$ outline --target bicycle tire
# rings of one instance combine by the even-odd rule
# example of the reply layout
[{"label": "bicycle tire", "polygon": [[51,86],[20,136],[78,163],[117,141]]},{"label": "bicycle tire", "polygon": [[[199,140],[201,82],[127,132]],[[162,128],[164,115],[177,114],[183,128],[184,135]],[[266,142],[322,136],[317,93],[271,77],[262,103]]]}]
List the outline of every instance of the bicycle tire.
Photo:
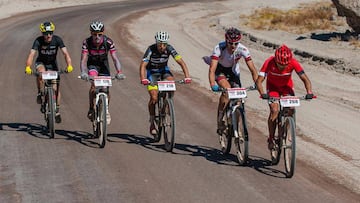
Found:
[{"label": "bicycle tire", "polygon": [[234,113],[234,117],[237,127],[236,131],[237,131],[238,136],[235,140],[236,154],[238,161],[240,165],[246,165],[248,160],[249,150],[248,148],[249,146],[248,132],[246,122],[245,112],[243,107],[240,107],[236,109]]},{"label": "bicycle tire", "polygon": [[154,142],[159,142],[161,138],[162,130],[162,121],[161,112],[163,101],[161,97],[159,95],[157,105],[155,105],[155,113],[158,115],[155,115],[155,125],[157,132],[154,136]]},{"label": "bicycle tire", "polygon": [[284,144],[282,148],[283,148],[284,152],[284,159],[286,176],[287,178],[291,178],[294,174],[296,158],[296,139],[295,122],[293,118],[291,117],[286,117],[285,121],[284,132]]},{"label": "bicycle tire", "polygon": [[46,112],[48,114],[47,119],[47,124],[49,132],[49,136],[50,138],[54,138],[55,134],[55,121],[56,105],[54,96],[54,92],[52,88],[48,88],[48,92],[47,104],[48,108]]},{"label": "bicycle tire", "polygon": [[232,127],[231,120],[230,122],[231,117],[229,118],[227,114],[228,110],[229,111],[228,107],[227,107],[224,113],[222,120],[224,121],[224,125],[226,126],[225,130],[222,131],[219,136],[219,140],[222,153],[226,155],[227,153],[228,155],[231,149],[232,139]]},{"label": "bicycle tire", "polygon": [[96,117],[97,121],[97,129],[99,136],[99,144],[100,148],[104,148],[106,143],[107,137],[107,122],[106,113],[107,105],[106,100],[104,95],[100,95],[98,103],[98,120]]},{"label": "bicycle tire", "polygon": [[174,109],[173,100],[172,98],[167,98],[164,100],[163,111],[164,109],[163,131],[164,143],[164,147],[167,152],[171,152],[172,151],[175,144],[175,131],[176,127],[175,118],[175,113]]}]

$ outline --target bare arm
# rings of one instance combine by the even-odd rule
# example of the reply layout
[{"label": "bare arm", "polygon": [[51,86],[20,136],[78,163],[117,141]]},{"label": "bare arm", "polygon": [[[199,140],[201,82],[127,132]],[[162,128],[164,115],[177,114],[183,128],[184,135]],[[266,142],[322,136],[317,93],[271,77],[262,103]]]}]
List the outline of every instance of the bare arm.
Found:
[{"label": "bare arm", "polygon": [[257,78],[256,83],[257,88],[260,95],[265,94],[265,93],[263,89],[262,84],[265,79],[265,78],[264,76],[260,76],[260,74]]},{"label": "bare arm", "polygon": [[142,61],[139,68],[139,72],[140,80],[146,79],[146,67],[148,63],[149,62],[146,62]]},{"label": "bare arm", "polygon": [[186,78],[190,78],[189,72],[186,64],[182,58],[179,59],[175,61],[181,66],[181,67],[183,71],[185,79]]},{"label": "bare arm", "polygon": [[305,73],[304,73],[300,75],[299,76],[302,81],[303,81],[305,88],[307,92],[307,94],[312,94],[312,87],[311,83],[309,79]]},{"label": "bare arm", "polygon": [[61,50],[65,58],[65,60],[68,66],[72,66],[72,63],[71,58],[69,54],[69,52],[68,52],[66,47],[62,47],[64,48],[61,48]]},{"label": "bare arm", "polygon": [[215,85],[215,72],[218,64],[218,60],[211,60],[211,63],[209,69],[209,82],[211,87]]},{"label": "bare arm", "polygon": [[80,64],[81,72],[86,72],[86,73],[88,72],[87,65],[88,56],[87,53],[82,53],[81,55],[81,59]]},{"label": "bare arm", "polygon": [[32,49],[31,49],[27,59],[26,62],[26,66],[31,66],[33,62],[34,57],[36,53],[36,50]]},{"label": "bare arm", "polygon": [[117,73],[121,73],[122,71],[122,67],[119,59],[117,55],[117,52],[115,51],[114,50],[111,54],[112,59],[114,63],[115,68],[117,72]]},{"label": "bare arm", "polygon": [[249,61],[246,61],[247,66],[250,71],[251,72],[254,83],[256,83],[258,77],[258,73],[252,60],[247,60]]}]

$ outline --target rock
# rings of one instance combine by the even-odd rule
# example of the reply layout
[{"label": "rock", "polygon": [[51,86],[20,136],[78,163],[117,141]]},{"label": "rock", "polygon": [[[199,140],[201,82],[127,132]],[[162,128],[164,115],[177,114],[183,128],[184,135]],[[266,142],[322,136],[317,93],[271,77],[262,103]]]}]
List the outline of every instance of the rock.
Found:
[{"label": "rock", "polygon": [[339,16],[343,16],[346,17],[346,20],[348,24],[356,33],[360,33],[360,0],[332,0],[333,4],[336,6],[337,10]]}]

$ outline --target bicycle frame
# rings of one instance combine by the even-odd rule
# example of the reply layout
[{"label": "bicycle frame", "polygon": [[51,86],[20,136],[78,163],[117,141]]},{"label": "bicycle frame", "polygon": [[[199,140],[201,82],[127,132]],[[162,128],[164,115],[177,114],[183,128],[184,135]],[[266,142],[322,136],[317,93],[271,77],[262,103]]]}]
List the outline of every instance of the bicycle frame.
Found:
[{"label": "bicycle frame", "polygon": [[173,101],[174,92],[176,89],[175,83],[185,83],[181,80],[179,81],[157,81],[151,85],[158,85],[158,101],[156,105],[157,107],[157,114],[155,117],[155,121],[157,125],[157,133],[154,137],[154,141],[159,142],[161,138],[161,134],[163,134],[164,140],[164,146],[167,152],[171,152],[175,144],[175,132],[176,126],[175,117],[175,113]]},{"label": "bicycle frame", "polygon": [[229,101],[225,109],[223,120],[226,118],[227,130],[220,133],[220,141],[221,149],[224,154],[228,154],[230,152],[232,139],[234,137],[235,141],[234,142],[236,149],[236,154],[240,165],[246,165],[248,158],[248,141],[249,141],[246,121],[245,106],[245,99],[247,96],[246,90],[255,90],[255,87],[248,87],[246,88],[232,88],[222,89],[222,93],[227,93]]},{"label": "bicycle frame", "polygon": [[59,83],[58,78],[58,74],[62,74],[62,71],[46,71],[41,73],[42,79],[44,82],[44,87],[42,101],[42,108],[44,108],[45,106],[44,117],[50,134],[50,138],[54,138],[55,132],[55,116],[57,109],[57,92],[55,89],[55,84],[57,87],[58,83]]}]

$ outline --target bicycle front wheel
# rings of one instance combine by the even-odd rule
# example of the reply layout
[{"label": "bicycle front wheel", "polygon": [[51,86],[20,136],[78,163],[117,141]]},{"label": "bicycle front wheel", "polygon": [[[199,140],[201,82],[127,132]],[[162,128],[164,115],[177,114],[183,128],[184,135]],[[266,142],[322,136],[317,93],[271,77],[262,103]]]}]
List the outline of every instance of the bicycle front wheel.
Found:
[{"label": "bicycle front wheel", "polygon": [[293,176],[295,168],[296,156],[296,139],[295,122],[293,118],[291,117],[286,117],[284,129],[284,142],[283,146],[284,152],[284,157],[286,176],[287,178],[291,178]]},{"label": "bicycle front wheel", "polygon": [[167,152],[171,152],[173,149],[175,142],[175,114],[173,102],[172,98],[167,98],[164,100],[163,109],[163,115],[164,113],[163,120],[163,130],[165,149]]},{"label": "bicycle front wheel", "polygon": [[52,88],[48,88],[47,103],[47,108],[45,113],[47,114],[46,120],[50,138],[54,138],[55,132],[55,118],[56,108],[55,97],[54,92]]},{"label": "bicycle front wheel", "polygon": [[97,118],[95,118],[97,123],[97,132],[99,136],[99,144],[100,148],[104,148],[107,138],[107,123],[106,112],[107,106],[106,99],[104,95],[100,95],[97,107]]},{"label": "bicycle front wheel", "polygon": [[218,131],[219,137],[219,141],[222,153],[226,155],[227,153],[228,155],[231,149],[232,137],[233,132],[232,131],[231,117],[230,119],[227,115],[228,109],[227,107],[222,119],[223,125],[224,127],[225,125],[225,129]]},{"label": "bicycle front wheel", "polygon": [[243,108],[237,108],[233,115],[235,119],[235,121],[236,127],[234,124],[234,128],[237,132],[238,136],[235,140],[236,153],[238,161],[240,165],[244,165],[247,163],[248,159],[249,150],[248,149],[248,133],[246,124],[245,113]]}]

